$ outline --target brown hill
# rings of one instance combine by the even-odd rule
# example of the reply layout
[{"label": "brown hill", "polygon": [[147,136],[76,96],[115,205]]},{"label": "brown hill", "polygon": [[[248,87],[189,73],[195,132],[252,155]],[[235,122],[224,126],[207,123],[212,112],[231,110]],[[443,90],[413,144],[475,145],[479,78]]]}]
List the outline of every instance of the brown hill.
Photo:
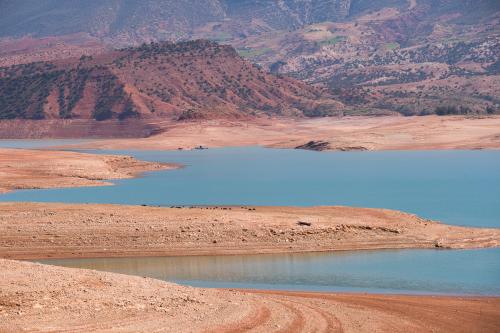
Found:
[{"label": "brown hill", "polygon": [[0,69],[0,118],[7,119],[17,118],[32,119],[71,118],[104,120],[114,118],[175,118],[180,120],[192,118],[246,117],[261,114],[295,116],[317,116],[333,114],[343,105],[331,99],[320,90],[288,77],[270,74],[240,57],[232,47],[204,40],[177,43],[155,43],[73,59],[25,64]]}]

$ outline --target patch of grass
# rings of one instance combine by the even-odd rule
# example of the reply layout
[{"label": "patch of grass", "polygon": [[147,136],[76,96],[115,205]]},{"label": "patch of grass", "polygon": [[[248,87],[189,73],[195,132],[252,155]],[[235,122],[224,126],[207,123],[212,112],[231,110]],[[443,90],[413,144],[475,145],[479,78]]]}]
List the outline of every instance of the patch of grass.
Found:
[{"label": "patch of grass", "polygon": [[391,43],[387,43],[385,44],[385,48],[388,50],[392,50],[396,49],[400,47],[399,43],[393,42]]},{"label": "patch of grass", "polygon": [[221,32],[211,37],[210,39],[217,42],[222,42],[230,40],[232,40],[232,35],[228,34],[230,33],[223,32]]},{"label": "patch of grass", "polygon": [[241,48],[243,49],[238,49],[237,51],[240,56],[246,58],[251,58],[259,56],[273,51],[272,50],[271,48],[262,48],[258,49],[246,48]]},{"label": "patch of grass", "polygon": [[332,38],[326,40],[320,41],[320,45],[334,45],[338,43],[339,42],[346,41],[347,39],[347,37],[345,36],[336,36]]},{"label": "patch of grass", "polygon": [[371,116],[388,115],[392,114],[392,113],[386,110],[377,109],[373,108],[361,108],[357,109],[349,109],[344,111],[344,115],[347,116]]}]

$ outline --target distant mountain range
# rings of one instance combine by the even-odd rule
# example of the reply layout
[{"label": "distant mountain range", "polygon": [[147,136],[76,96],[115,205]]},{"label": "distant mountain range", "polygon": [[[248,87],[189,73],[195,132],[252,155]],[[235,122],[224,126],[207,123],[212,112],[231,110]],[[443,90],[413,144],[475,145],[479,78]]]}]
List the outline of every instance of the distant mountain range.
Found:
[{"label": "distant mountain range", "polygon": [[[66,0],[0,1],[0,66],[94,55],[95,62],[99,54],[114,54],[112,49],[166,40],[179,41],[202,38],[233,46],[239,55],[276,74],[285,74],[318,87],[306,91],[330,91],[327,95],[342,103],[331,102],[329,107],[303,109],[309,114],[331,114],[333,109],[349,114],[384,114],[398,112],[407,115],[435,113],[500,113],[500,1],[496,0],[200,0],[141,0]],[[183,97],[187,104],[172,105],[165,109],[176,114],[182,109],[204,109],[205,97],[198,101]],[[233,103],[223,98],[225,105],[234,104],[230,111],[244,109],[241,102]],[[154,72],[160,74],[180,71],[171,67]],[[253,100],[249,109],[258,110],[264,106]],[[288,107],[291,103],[278,100],[282,108]],[[147,75],[136,68],[137,76]],[[275,80],[290,80],[276,76]],[[308,94],[309,101],[315,99]]]},{"label": "distant mountain range", "polygon": [[0,2],[0,37],[32,35],[38,37],[73,34],[84,32],[115,44],[129,44],[135,42],[145,42],[169,39],[173,40],[193,38],[197,29],[220,24],[221,38],[227,34],[238,36],[271,30],[294,29],[308,24],[345,18],[349,15],[351,0],[177,0],[66,0],[62,2],[58,0],[14,1],[5,0]]},{"label": "distant mountain range", "polygon": [[340,100],[361,112],[371,113],[392,110],[407,115],[433,113],[447,107],[452,113],[500,112],[500,72],[500,1],[436,0],[417,0],[412,1],[353,1],[353,6],[357,5],[356,13],[339,22],[323,22],[280,34],[268,33],[231,42],[243,55],[277,73],[285,73],[310,83],[329,87]]}]

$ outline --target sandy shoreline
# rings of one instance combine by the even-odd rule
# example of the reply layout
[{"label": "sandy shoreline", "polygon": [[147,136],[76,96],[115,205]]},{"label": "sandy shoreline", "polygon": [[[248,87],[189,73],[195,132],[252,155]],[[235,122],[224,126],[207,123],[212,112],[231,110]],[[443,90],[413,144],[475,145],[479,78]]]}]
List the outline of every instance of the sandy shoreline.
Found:
[{"label": "sandy shoreline", "polygon": [[497,332],[500,328],[500,298],[481,297],[412,296],[260,291],[248,291],[192,288],[152,279],[86,270],[65,268],[31,263],[0,259],[0,332],[34,331],[39,332],[260,332],[456,332]]},{"label": "sandy shoreline", "polygon": [[143,172],[176,168],[178,165],[139,161],[129,156],[105,155],[89,154],[76,152],[43,150],[15,149],[0,148],[0,193],[6,192],[18,189],[32,189],[66,187],[95,186],[112,185],[106,180],[136,177]]},{"label": "sandy shoreline", "polygon": [[[301,148],[317,150],[427,150],[452,149],[500,149],[500,117],[494,116],[479,118],[470,118],[462,116],[444,117],[429,116],[425,117],[352,117],[290,120],[278,119],[259,119],[248,123],[224,121],[208,121],[181,123],[162,123],[163,133],[147,138],[97,140],[84,143],[64,146],[64,148],[155,150],[192,149],[201,145],[212,148],[234,146],[259,146],[279,148]],[[0,148],[0,193],[21,189],[28,189],[111,185],[107,180],[134,177],[143,172],[180,167],[174,164],[139,161],[128,156],[100,155],[66,151],[18,149]]]},{"label": "sandy shoreline", "polygon": [[212,148],[224,147],[259,146],[279,148],[294,148],[307,145],[312,141],[320,144],[314,149],[329,150],[434,150],[459,149],[500,149],[500,116],[488,116],[478,117],[454,116],[398,117],[394,116],[374,117],[359,117],[303,119],[257,119],[245,122],[237,121],[215,120],[191,122],[164,122],[159,125],[162,129],[160,134],[140,139],[119,139],[99,140],[77,146],[87,148],[102,149],[169,150],[181,148],[188,149],[201,145]]},{"label": "sandy shoreline", "polygon": [[392,210],[343,207],[199,207],[171,208],[94,204],[20,203],[0,203],[0,257],[15,259],[62,258],[79,257],[109,257],[246,254],[321,251],[372,249],[432,248],[472,248],[495,247],[500,245],[500,229],[472,228],[447,225],[420,218],[414,215]]}]

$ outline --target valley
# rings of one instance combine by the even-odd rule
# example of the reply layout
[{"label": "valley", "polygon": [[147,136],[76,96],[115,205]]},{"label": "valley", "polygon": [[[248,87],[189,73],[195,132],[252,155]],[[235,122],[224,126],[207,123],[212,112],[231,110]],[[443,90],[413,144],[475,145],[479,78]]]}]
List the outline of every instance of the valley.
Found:
[{"label": "valley", "polygon": [[500,224],[500,1],[494,0],[40,0],[0,1],[0,332],[472,332],[500,332]]}]

